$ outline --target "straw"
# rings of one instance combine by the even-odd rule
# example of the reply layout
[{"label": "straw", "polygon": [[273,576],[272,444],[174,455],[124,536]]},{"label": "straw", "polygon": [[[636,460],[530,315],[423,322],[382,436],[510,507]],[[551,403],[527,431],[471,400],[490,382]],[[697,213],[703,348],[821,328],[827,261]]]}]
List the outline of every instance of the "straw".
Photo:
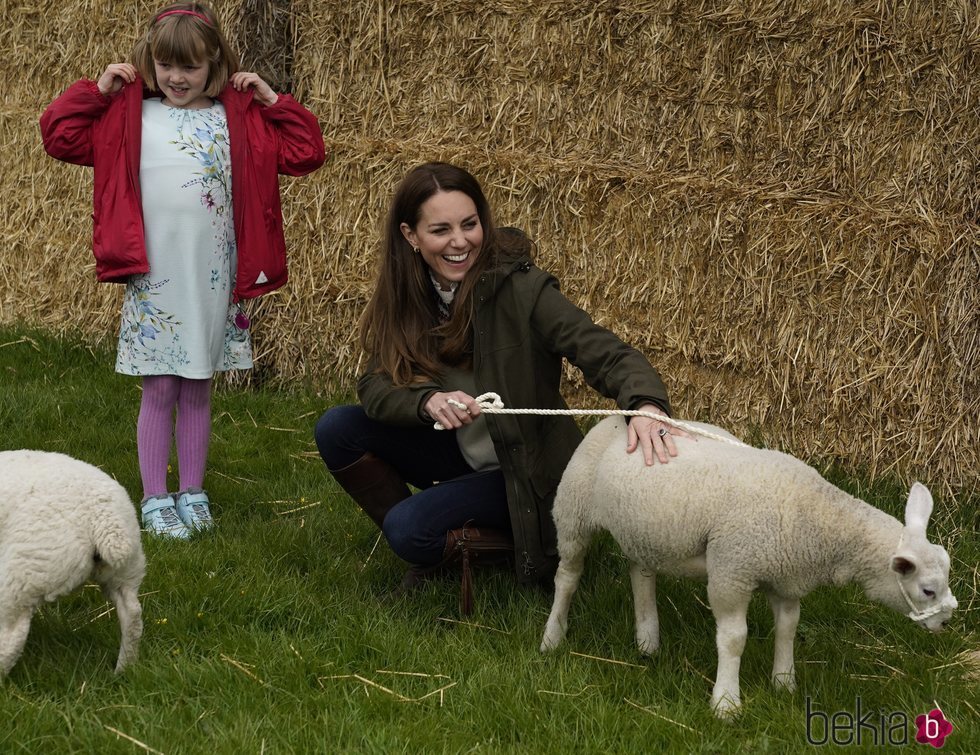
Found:
[{"label": "straw", "polygon": [[[500,223],[521,227],[537,241],[536,261],[557,275],[567,296],[647,356],[669,385],[675,417],[709,422],[804,458],[837,461],[871,475],[923,480],[941,494],[970,493],[980,481],[980,193],[976,67],[980,18],[959,4],[752,0],[737,4],[575,0],[435,0],[270,3],[243,0],[214,4],[246,60],[261,61],[319,116],[332,157],[310,178],[282,180],[291,280],[286,288],[246,307],[252,320],[257,364],[239,383],[277,386],[300,382],[348,392],[365,363],[356,342],[356,322],[371,292],[380,227],[393,186],[412,165],[435,158],[463,164],[481,179]],[[67,2],[53,15],[15,0],[0,31],[10,71],[0,107],[0,162],[5,210],[0,258],[0,323],[23,322],[112,344],[122,287],[95,284],[90,248],[91,170],[53,162],[40,148],[36,116],[74,77],[95,75],[128,51],[151,3]],[[612,408],[568,369],[565,398],[576,408]]]}]

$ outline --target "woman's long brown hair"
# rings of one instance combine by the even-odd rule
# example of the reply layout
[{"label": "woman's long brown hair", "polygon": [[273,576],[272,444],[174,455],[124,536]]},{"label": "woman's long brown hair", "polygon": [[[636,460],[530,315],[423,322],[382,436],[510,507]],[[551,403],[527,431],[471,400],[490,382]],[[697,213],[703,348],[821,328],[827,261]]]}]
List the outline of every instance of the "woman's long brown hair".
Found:
[{"label": "woman's long brown hair", "polygon": [[[415,168],[404,177],[394,194],[386,221],[376,288],[360,321],[360,345],[372,359],[376,368],[390,376],[395,384],[401,386],[439,377],[447,366],[468,366],[472,359],[473,288],[482,274],[494,265],[499,249],[490,207],[477,180],[467,171],[447,163],[428,163]],[[428,266],[401,233],[402,222],[414,229],[419,221],[423,203],[439,191],[461,191],[473,200],[485,236],[479,255],[457,290],[448,323],[440,323]]]}]

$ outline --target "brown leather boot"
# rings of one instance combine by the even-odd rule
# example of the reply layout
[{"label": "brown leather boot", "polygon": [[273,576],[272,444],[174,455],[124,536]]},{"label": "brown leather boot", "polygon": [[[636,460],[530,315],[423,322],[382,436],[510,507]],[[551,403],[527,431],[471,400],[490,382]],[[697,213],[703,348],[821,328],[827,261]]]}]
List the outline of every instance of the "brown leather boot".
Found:
[{"label": "brown leather boot", "polygon": [[369,451],[355,462],[339,470],[329,470],[333,477],[358,505],[374,521],[380,530],[385,517],[389,510],[401,501],[410,496],[410,492],[405,482],[394,468],[388,463]]},{"label": "brown leather boot", "polygon": [[399,591],[408,591],[433,575],[453,568],[458,564],[461,570],[460,614],[465,616],[472,614],[473,602],[472,568],[477,565],[489,565],[509,562],[513,556],[514,547],[511,534],[504,531],[476,527],[466,524],[461,528],[448,531],[442,560],[437,564],[429,566],[412,566],[402,579]]}]

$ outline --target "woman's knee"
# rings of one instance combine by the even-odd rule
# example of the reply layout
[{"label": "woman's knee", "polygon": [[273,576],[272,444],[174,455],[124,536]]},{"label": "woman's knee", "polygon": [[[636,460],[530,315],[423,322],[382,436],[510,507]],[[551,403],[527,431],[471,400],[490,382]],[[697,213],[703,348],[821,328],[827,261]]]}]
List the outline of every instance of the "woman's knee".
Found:
[{"label": "woman's knee", "polygon": [[362,455],[363,451],[353,439],[366,418],[363,408],[356,405],[342,405],[333,407],[324,413],[317,422],[314,433],[315,441],[321,456],[329,469],[340,469],[354,462]]}]

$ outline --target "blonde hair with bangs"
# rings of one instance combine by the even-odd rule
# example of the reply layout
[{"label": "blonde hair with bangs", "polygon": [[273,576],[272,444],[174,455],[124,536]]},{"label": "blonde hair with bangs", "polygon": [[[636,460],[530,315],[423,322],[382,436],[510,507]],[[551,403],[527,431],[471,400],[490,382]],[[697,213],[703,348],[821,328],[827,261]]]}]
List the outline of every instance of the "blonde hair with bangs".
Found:
[{"label": "blonde hair with bangs", "polygon": [[[154,60],[182,66],[209,63],[208,81],[203,94],[209,97],[216,97],[226,86],[231,75],[239,70],[238,58],[226,40],[211,9],[203,3],[174,3],[157,11],[150,17],[146,32],[132,50],[132,62],[149,88],[158,92],[159,86],[155,74]],[[171,11],[186,11],[168,15]]]}]

